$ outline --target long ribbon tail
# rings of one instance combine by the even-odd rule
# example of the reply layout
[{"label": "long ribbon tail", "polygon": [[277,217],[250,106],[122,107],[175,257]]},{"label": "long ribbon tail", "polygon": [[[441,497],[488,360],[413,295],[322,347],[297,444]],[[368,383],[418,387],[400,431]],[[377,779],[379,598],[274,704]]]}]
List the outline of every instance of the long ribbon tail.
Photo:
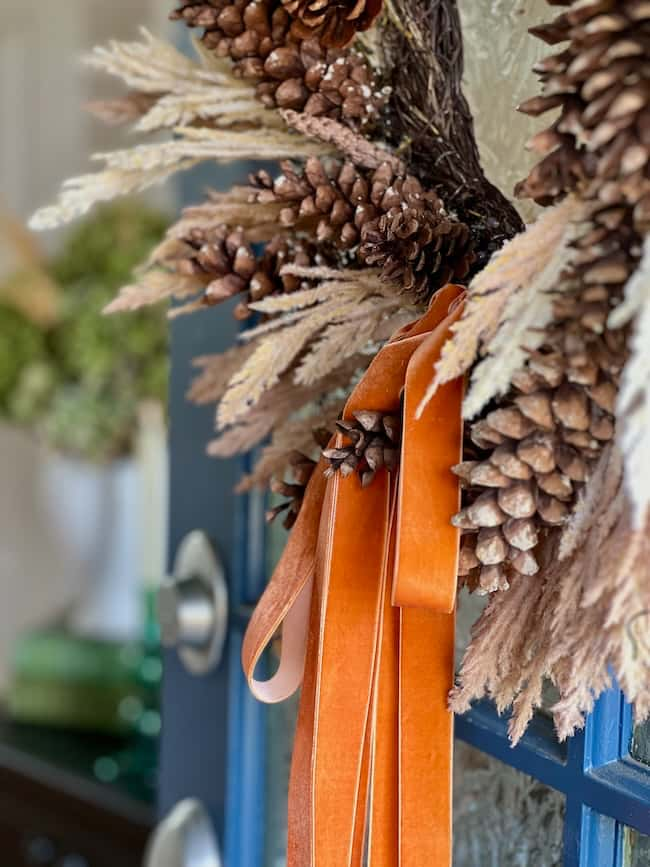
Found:
[{"label": "long ribbon tail", "polygon": [[395,526],[397,509],[396,484],[393,483],[393,491],[389,545],[381,582],[382,596],[382,614],[379,626],[378,655],[373,692],[373,712],[370,823],[368,842],[368,865],[397,865],[399,844],[399,649],[400,611],[391,604],[392,578],[395,560]]},{"label": "long ribbon tail", "polygon": [[464,387],[460,379],[447,384],[426,408],[422,417],[416,420],[416,412],[451,326],[462,310],[458,308],[430,334],[411,359],[406,376],[401,467],[399,481],[398,514],[393,600],[400,608],[399,697],[399,867],[426,867],[452,864],[452,802],[453,714],[449,711],[447,697],[454,678],[454,641],[459,531],[451,525],[451,517],[459,508],[460,488],[450,468],[461,459],[462,439],[461,405]]}]

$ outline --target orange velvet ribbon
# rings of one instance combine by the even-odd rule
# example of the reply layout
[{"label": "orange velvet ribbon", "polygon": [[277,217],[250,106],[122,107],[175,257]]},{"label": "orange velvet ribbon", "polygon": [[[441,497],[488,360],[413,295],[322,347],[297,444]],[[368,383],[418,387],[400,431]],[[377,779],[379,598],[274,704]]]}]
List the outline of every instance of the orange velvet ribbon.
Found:
[{"label": "orange velvet ribbon", "polygon": [[[453,746],[453,719],[446,702],[452,682],[458,533],[449,520],[459,506],[459,486],[450,468],[462,458],[461,379],[442,386],[418,419],[417,410],[450,329],[462,311],[462,289],[451,284],[438,292],[425,316],[401,331],[380,351],[347,402],[344,417],[360,409],[397,413],[404,391],[401,461],[398,473],[380,472],[366,490],[355,476],[326,478],[324,460],[315,470],[284,553],[249,625],[242,651],[244,669],[254,694],[266,702],[281,701],[302,685],[289,791],[289,867],[362,867],[366,850],[369,867],[441,867],[451,864],[451,777]],[[284,627],[279,671],[267,682],[254,679],[255,665],[281,623]]]}]

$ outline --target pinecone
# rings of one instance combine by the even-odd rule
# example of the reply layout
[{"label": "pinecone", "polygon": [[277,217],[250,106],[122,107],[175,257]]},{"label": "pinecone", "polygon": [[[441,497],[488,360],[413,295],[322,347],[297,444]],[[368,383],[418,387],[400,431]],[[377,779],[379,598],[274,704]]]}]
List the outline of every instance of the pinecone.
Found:
[{"label": "pinecone", "polygon": [[257,95],[265,106],[298,110],[312,115],[333,118],[354,127],[363,127],[376,120],[388,97],[387,91],[380,89],[370,66],[360,53],[350,50],[343,52],[327,48],[315,38],[302,39],[291,33],[291,19],[280,0],[182,0],[181,5],[171,16],[175,19],[182,19],[189,27],[204,27],[203,42],[220,57],[228,57],[233,61],[235,73],[245,79],[256,82]]},{"label": "pinecone", "polygon": [[625,332],[602,328],[611,307],[607,289],[586,281],[584,272],[575,271],[573,292],[566,292],[555,304],[555,319],[548,328],[545,343],[529,356],[528,364],[514,377],[512,390],[502,404],[469,427],[470,440],[479,450],[478,459],[463,462],[454,469],[464,485],[464,507],[452,522],[463,530],[459,572],[471,589],[487,592],[504,589],[517,574],[532,575],[540,569],[536,547],[553,529],[564,523],[603,446],[614,436],[614,407],[620,373],[625,360],[626,348]]},{"label": "pinecone", "polygon": [[282,175],[274,181],[266,171],[251,177],[251,183],[258,189],[251,198],[263,203],[278,202],[286,204],[280,215],[281,225],[313,232],[319,242],[331,242],[343,249],[358,248],[358,257],[363,264],[381,266],[384,280],[401,283],[404,289],[423,301],[437,288],[453,279],[463,279],[474,259],[470,244],[470,235],[467,226],[449,217],[435,192],[426,192],[416,178],[410,175],[398,176],[387,162],[373,171],[361,170],[349,161],[327,165],[316,156],[308,159],[303,169],[295,170],[290,163],[282,163]]},{"label": "pinecone", "polygon": [[319,264],[320,256],[312,244],[278,235],[269,242],[260,256],[255,254],[242,229],[232,229],[224,225],[217,225],[206,229],[193,228],[183,240],[182,251],[173,263],[176,271],[181,274],[191,276],[199,275],[208,280],[202,299],[205,305],[212,306],[241,293],[246,293],[246,298],[235,307],[234,314],[237,319],[247,319],[251,314],[248,304],[252,301],[257,301],[269,295],[296,290],[301,282],[297,277],[280,275],[281,268],[289,262],[304,266]]},{"label": "pinecone", "polygon": [[373,481],[377,471],[384,467],[390,472],[397,468],[399,461],[399,446],[401,435],[401,422],[398,416],[372,411],[358,411],[353,413],[353,420],[339,420],[336,424],[337,428],[351,443],[340,448],[327,448],[322,452],[331,464],[325,472],[328,476],[340,471],[344,478],[356,471],[364,488]]},{"label": "pinecone", "polygon": [[[283,525],[287,530],[292,528],[298,516],[304,497],[306,488],[316,466],[317,462],[298,450],[292,450],[288,456],[288,463],[294,482],[288,482],[277,479],[272,480],[269,487],[272,492],[288,498],[288,500],[266,511],[266,521],[271,524],[279,515],[286,512]],[[331,437],[330,432],[324,428],[317,428],[312,433],[315,442],[321,450],[326,447]]]},{"label": "pinecone", "polygon": [[304,497],[307,484],[316,466],[316,462],[299,451],[294,451],[290,453],[289,462],[295,482],[286,482],[281,480],[273,479],[269,485],[271,492],[288,498],[286,501],[268,510],[265,516],[268,523],[272,522],[280,515],[286,512],[283,524],[286,530],[291,529],[297,519]]},{"label": "pinecone", "polygon": [[528,100],[519,109],[534,116],[560,108],[560,115],[549,128],[535,136],[531,143],[536,150],[546,155],[517,190],[518,195],[531,197],[543,204],[549,203],[578,186],[585,197],[613,208],[633,208],[633,226],[640,235],[650,229],[650,65],[648,61],[648,45],[650,38],[650,8],[645,0],[593,0],[587,3],[575,3],[550,24],[532,28],[531,32],[551,45],[568,42],[561,51],[540,62],[535,68],[544,83],[543,95]]},{"label": "pinecone", "polygon": [[291,32],[302,38],[317,36],[323,45],[343,47],[351,41],[357,32],[369,29],[381,11],[383,0],[326,0],[319,2],[312,0],[282,0],[284,6],[294,19]]},{"label": "pinecone", "polygon": [[438,196],[433,192],[424,192],[418,181],[411,176],[393,181],[390,192],[382,198],[382,207],[392,198],[395,202],[387,211],[363,227],[360,257],[366,264],[381,266],[384,280],[401,283],[405,291],[414,293],[418,299],[424,300],[430,295],[430,286],[439,287],[455,280],[461,281],[466,277],[475,258],[471,248],[470,233],[468,226],[448,216]]}]

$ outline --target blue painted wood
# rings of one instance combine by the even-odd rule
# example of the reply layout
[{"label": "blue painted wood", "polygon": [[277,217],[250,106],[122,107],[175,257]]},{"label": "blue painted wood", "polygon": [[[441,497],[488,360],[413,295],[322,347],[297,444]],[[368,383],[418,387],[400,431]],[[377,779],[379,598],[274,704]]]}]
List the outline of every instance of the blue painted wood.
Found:
[{"label": "blue painted wood", "polygon": [[594,808],[614,817],[620,822],[635,828],[645,835],[650,836],[650,768],[627,758],[606,765],[589,773],[585,777],[582,793],[585,802]]},{"label": "blue painted wood", "polygon": [[565,837],[563,867],[619,867],[623,862],[623,823],[650,836],[650,769],[628,757],[632,723],[630,709],[619,690],[611,689],[601,696],[587,720],[584,731],[579,732],[564,745],[556,741],[550,720],[542,716],[535,718],[519,744],[514,748],[510,746],[507,735],[508,715],[499,716],[490,701],[478,702],[469,713],[456,719],[456,736],[474,746],[565,794]]},{"label": "blue painted wood", "polygon": [[[224,562],[227,576],[231,575],[235,531],[230,491],[236,479],[236,467],[229,463],[211,460],[205,454],[205,445],[213,428],[213,409],[188,406],[184,395],[192,375],[191,360],[197,354],[214,351],[232,340],[230,320],[214,311],[206,311],[202,316],[175,319],[171,332],[172,370],[170,393],[170,468],[171,502],[169,550],[171,565],[176,550],[186,533],[194,529],[205,529],[216,545]],[[159,802],[160,812],[165,813],[184,797],[198,797],[203,800],[222,834],[224,819],[228,716],[227,712],[228,672],[226,663],[206,677],[199,678],[189,675],[180,663],[175,652],[165,653],[162,699],[163,728],[160,751]]]},{"label": "blue painted wood", "polygon": [[512,747],[508,735],[508,714],[499,716],[493,704],[488,701],[482,701],[475,704],[468,713],[457,717],[455,721],[455,732],[457,737],[493,757],[534,777],[544,784],[563,792],[568,782],[566,771],[567,755],[566,745],[560,744],[555,737],[551,720],[542,716],[535,717],[517,747]]},{"label": "blue painted wood", "polygon": [[[226,813],[224,847],[224,864],[239,867],[262,867],[264,852],[265,804],[265,770],[266,742],[265,707],[252,697],[242,672],[240,659],[243,634],[253,609],[249,602],[257,599],[262,589],[261,583],[264,579],[264,522],[259,510],[258,496],[242,496],[232,502],[236,517],[236,541],[231,588],[231,601],[233,612],[231,619],[230,689],[228,695],[228,762],[226,790]],[[244,458],[240,463],[239,472],[250,470],[250,458]]]},{"label": "blue painted wood", "polygon": [[265,721],[266,708],[253,698],[241,673],[239,657],[241,646],[241,633],[233,638],[233,652],[230,658],[232,687],[228,697],[230,718],[226,812],[226,824],[224,842],[224,860],[226,865],[238,867],[260,867],[263,863],[265,835],[265,756],[266,752]]},{"label": "blue painted wood", "polygon": [[[255,761],[258,775],[263,773],[263,749],[261,712],[246,695],[239,663],[241,632],[246,616],[238,602],[247,597],[244,588],[247,578],[248,528],[250,515],[243,521],[238,518],[238,509],[248,509],[246,497],[236,501],[232,492],[242,469],[240,462],[216,460],[206,456],[205,445],[214,433],[214,407],[194,407],[186,401],[187,388],[196,372],[191,365],[193,357],[219,352],[233,344],[238,327],[226,304],[198,315],[174,320],[171,328],[170,435],[170,496],[169,563],[186,533],[198,528],[206,530],[222,557],[234,606],[230,621],[230,635],[221,667],[204,678],[187,674],[174,651],[165,654],[162,700],[163,729],[160,744],[158,812],[164,816],[182,797],[200,797],[213,818],[220,840],[243,840],[246,834],[258,834],[258,841],[247,840],[238,850],[232,842],[234,854],[227,862],[228,867],[259,867],[261,863],[263,816],[240,810],[241,803],[250,803],[250,791],[256,792],[261,805],[264,798],[250,771]],[[181,202],[201,201],[207,188],[226,187],[246,174],[244,165],[235,172],[214,165],[183,175],[179,185]]]},{"label": "blue painted wood", "polygon": [[[621,836],[617,822],[612,818],[596,811],[581,803],[581,822],[579,826],[579,833],[580,847],[576,864],[580,867],[616,867],[620,862],[622,853]],[[572,836],[575,829],[569,818],[565,832],[565,839]]]}]

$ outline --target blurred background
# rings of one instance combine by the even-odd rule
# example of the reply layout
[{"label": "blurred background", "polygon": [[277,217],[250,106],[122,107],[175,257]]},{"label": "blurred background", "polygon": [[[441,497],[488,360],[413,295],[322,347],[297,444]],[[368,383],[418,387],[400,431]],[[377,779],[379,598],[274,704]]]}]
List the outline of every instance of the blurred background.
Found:
[{"label": "blurred background", "polygon": [[35,0],[2,0],[0,7],[0,471],[0,863],[5,867],[32,865],[90,867],[95,852],[110,851],[110,864],[139,865],[154,813],[161,662],[152,600],[165,569],[167,526],[167,437],[168,335],[164,309],[123,317],[102,317],[101,310],[161,236],[178,206],[172,185],[144,197],[99,209],[67,230],[35,237],[23,227],[36,207],[53,199],[63,178],[90,170],[89,154],[119,147],[125,133],[96,122],[81,107],[111,92],[112,84],[76,62],[82,51],[111,38],[133,38],[141,25],[165,35],[169,4],[155,0],[71,0],[44,4]]}]

